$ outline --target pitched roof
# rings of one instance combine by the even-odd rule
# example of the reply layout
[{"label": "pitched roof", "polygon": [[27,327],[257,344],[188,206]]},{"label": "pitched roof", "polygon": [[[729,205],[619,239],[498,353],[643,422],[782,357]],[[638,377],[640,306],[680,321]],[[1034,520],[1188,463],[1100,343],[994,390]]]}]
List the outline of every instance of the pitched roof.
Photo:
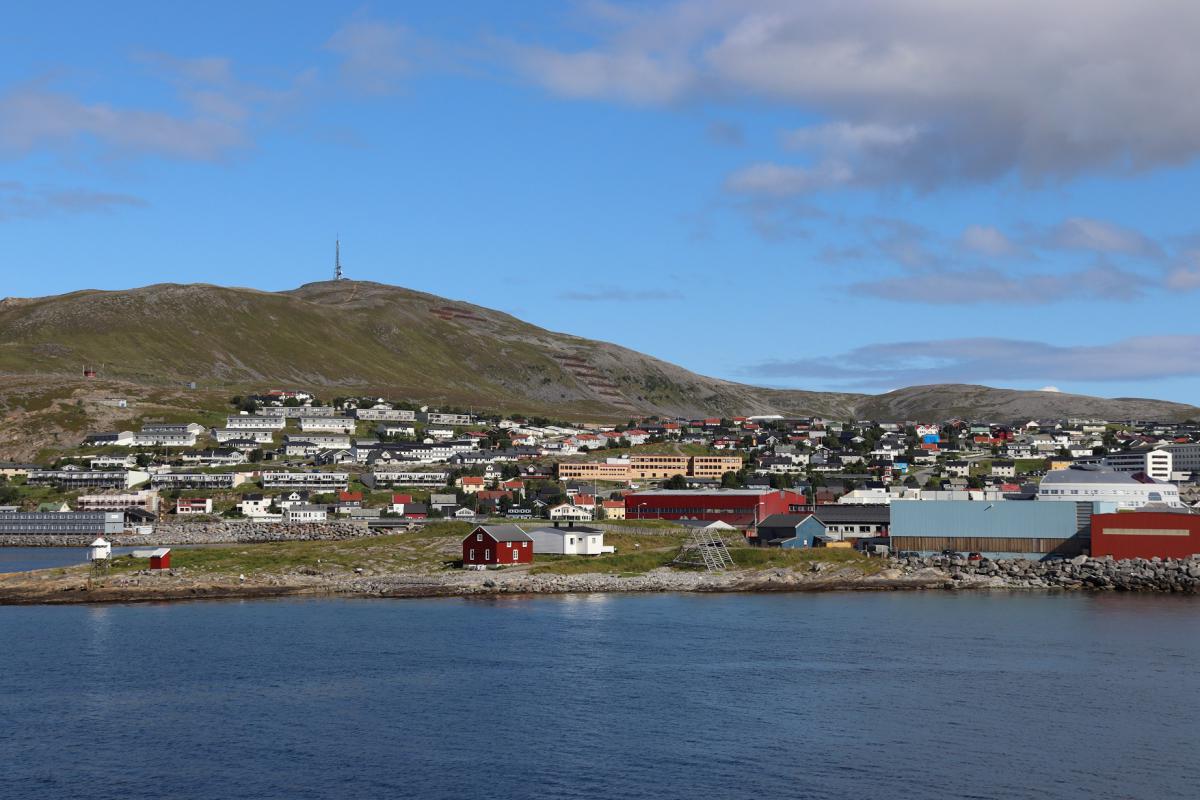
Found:
[{"label": "pitched roof", "polygon": [[464,539],[469,538],[477,532],[482,531],[486,533],[496,541],[532,541],[526,532],[521,528],[514,524],[502,524],[498,525],[485,525],[479,526],[472,530]]}]

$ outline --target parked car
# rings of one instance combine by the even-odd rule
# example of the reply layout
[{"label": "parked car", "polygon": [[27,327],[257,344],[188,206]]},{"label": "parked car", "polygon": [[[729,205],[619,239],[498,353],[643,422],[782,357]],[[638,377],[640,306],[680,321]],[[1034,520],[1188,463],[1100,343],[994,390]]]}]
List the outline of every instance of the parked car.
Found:
[{"label": "parked car", "polygon": [[902,559],[911,558],[913,559],[920,558],[920,554],[916,551],[900,551],[897,553],[897,557]]},{"label": "parked car", "polygon": [[941,552],[941,556],[946,558],[953,559],[962,559],[964,555],[952,549],[945,549]]},{"label": "parked car", "polygon": [[982,561],[983,557],[980,553],[976,552],[972,552],[968,554],[967,559],[969,561]]}]

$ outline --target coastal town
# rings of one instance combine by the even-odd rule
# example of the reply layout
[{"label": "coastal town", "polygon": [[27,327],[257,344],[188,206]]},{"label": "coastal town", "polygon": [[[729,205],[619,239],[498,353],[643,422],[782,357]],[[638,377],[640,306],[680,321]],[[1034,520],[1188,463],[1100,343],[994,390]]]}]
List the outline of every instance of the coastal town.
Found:
[{"label": "coastal town", "polygon": [[667,561],[714,571],[735,566],[727,548],[857,554],[917,565],[931,559],[967,569],[1008,560],[1032,562],[1190,558],[1200,550],[1200,423],[1079,419],[1006,421],[962,420],[887,422],[770,416],[693,419],[639,418],[620,424],[494,415],[458,409],[435,409],[373,397],[337,397],[325,402],[307,391],[274,389],[230,399],[228,411],[217,421],[145,421],[137,430],[93,431],[51,463],[0,463],[0,540],[7,544],[94,546],[96,560],[107,559],[112,542],[147,545],[135,551],[147,569],[171,570],[170,544],[382,537],[433,530],[452,531],[461,545],[443,553],[438,567],[470,570],[523,569],[548,558],[590,562],[602,573],[607,562],[668,543],[680,552]]}]

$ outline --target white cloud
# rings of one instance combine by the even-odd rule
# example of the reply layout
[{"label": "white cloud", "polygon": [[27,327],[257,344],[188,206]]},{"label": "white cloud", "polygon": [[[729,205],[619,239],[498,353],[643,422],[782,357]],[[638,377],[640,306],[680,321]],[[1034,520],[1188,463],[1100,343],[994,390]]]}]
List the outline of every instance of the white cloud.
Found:
[{"label": "white cloud", "polygon": [[143,199],[126,193],[106,192],[74,188],[66,189],[41,186],[32,186],[16,181],[0,181],[0,221],[17,217],[25,218],[40,217],[57,214],[98,213],[110,212],[122,208],[142,207],[148,205]]},{"label": "white cloud", "polygon": [[1048,233],[1046,238],[1048,246],[1107,254],[1120,254],[1144,256],[1161,256],[1161,248],[1147,237],[1135,230],[1109,222],[1088,218],[1074,217],[1065,220]]},{"label": "white cloud", "polygon": [[1042,342],[983,337],[868,345],[839,354],[813,358],[764,362],[750,369],[747,374],[777,378],[829,378],[851,387],[943,383],[1042,380],[1090,382],[1116,382],[1161,379],[1184,376],[1200,376],[1200,335],[1134,337],[1107,344],[1083,346],[1061,346]]},{"label": "white cloud", "polygon": [[1007,256],[1016,253],[1019,248],[1011,239],[996,227],[981,225],[970,225],[962,232],[961,241],[962,246],[974,252],[988,256]]},{"label": "white cloud", "polygon": [[765,182],[765,191],[812,191],[847,185],[903,184],[921,188],[989,181],[1014,173],[1032,184],[1094,172],[1126,173],[1185,163],[1200,154],[1200,107],[1189,102],[1200,61],[1193,39],[1200,26],[1200,5],[1190,0],[1165,0],[1140,4],[1110,0],[980,0],[966,4],[932,0],[809,0],[691,0],[666,6],[649,6],[598,15],[593,42],[570,50],[515,45],[510,56],[528,78],[563,96],[656,104],[755,99],[797,109],[822,119],[810,129],[791,133],[788,140],[817,151],[816,163],[839,156],[849,160],[853,181],[830,182],[805,179]]},{"label": "white cloud", "polygon": [[1061,393],[1061,389],[1056,386],[1051,385],[1047,385],[1040,388],[1038,391],[1044,392],[1057,393]]},{"label": "white cloud", "polygon": [[346,24],[332,35],[324,47],[342,58],[340,73],[346,83],[358,90],[370,94],[387,94],[397,89],[400,83],[412,70],[411,54],[418,46],[415,38],[406,26],[379,20],[374,20],[359,16]]}]

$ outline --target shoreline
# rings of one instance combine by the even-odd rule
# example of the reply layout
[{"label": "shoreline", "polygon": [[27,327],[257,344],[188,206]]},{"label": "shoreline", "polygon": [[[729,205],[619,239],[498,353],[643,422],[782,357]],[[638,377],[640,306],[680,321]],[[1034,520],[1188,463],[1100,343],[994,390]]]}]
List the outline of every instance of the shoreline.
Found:
[{"label": "shoreline", "polygon": [[1040,563],[990,562],[982,565],[926,563],[937,559],[892,560],[882,570],[870,575],[853,566],[814,562],[802,569],[782,568],[746,569],[709,573],[660,567],[642,574],[623,576],[599,573],[554,574],[516,570],[439,572],[435,573],[400,572],[371,576],[359,575],[296,573],[238,576],[195,576],[168,571],[155,573],[145,570],[119,575],[95,576],[84,570],[49,569],[0,575],[0,605],[55,605],[253,599],[308,596],[404,599],[436,597],[485,597],[609,593],[795,593],[841,591],[1028,591],[1105,593],[1200,594],[1200,560],[1146,563],[1093,561]]}]

